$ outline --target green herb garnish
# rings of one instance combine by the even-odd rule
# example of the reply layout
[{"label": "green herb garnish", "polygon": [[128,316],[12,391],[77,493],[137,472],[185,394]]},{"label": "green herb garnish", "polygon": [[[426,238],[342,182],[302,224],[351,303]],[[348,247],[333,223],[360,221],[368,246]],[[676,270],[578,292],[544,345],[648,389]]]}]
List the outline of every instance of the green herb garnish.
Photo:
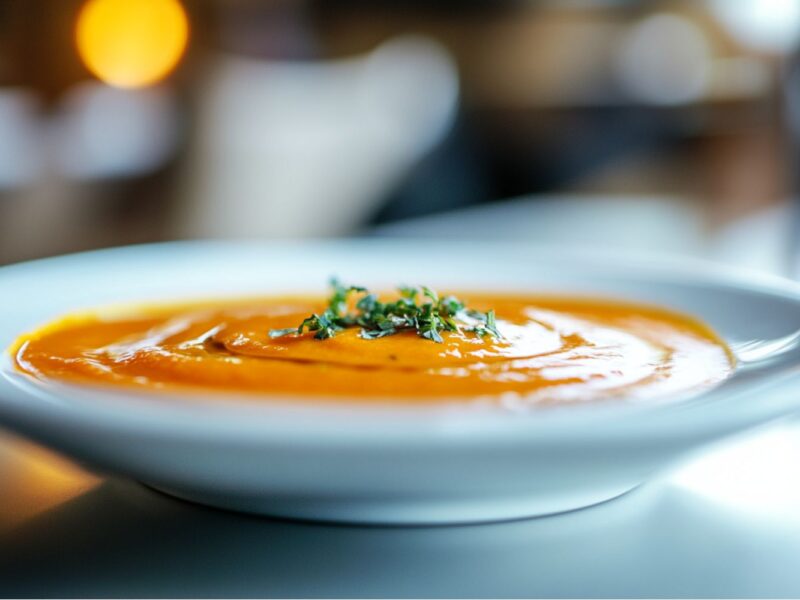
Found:
[{"label": "green herb garnish", "polygon": [[[461,330],[460,324],[478,322],[463,329],[480,337],[490,335],[496,338],[503,337],[497,329],[495,312],[491,310],[485,313],[466,308],[465,304],[453,296],[440,297],[435,291],[424,286],[419,287],[403,286],[397,288],[401,296],[393,302],[381,302],[375,294],[369,293],[366,288],[358,286],[345,286],[335,279],[331,279],[333,292],[328,301],[328,307],[320,314],[315,313],[305,318],[297,328],[273,329],[268,333],[271,338],[302,334],[306,331],[315,332],[314,338],[322,340],[332,337],[339,331],[351,327],[361,327],[360,336],[365,339],[375,339],[406,331],[415,331],[420,337],[439,343],[443,343],[442,332],[453,332]],[[355,312],[349,312],[349,299],[352,294],[362,294],[355,304]]]},{"label": "green herb garnish", "polygon": [[489,310],[485,315],[476,311],[470,311],[471,315],[477,318],[482,318],[484,322],[480,325],[474,326],[468,330],[471,331],[482,337],[489,335],[497,337],[502,337],[496,326],[496,319],[494,310]]}]

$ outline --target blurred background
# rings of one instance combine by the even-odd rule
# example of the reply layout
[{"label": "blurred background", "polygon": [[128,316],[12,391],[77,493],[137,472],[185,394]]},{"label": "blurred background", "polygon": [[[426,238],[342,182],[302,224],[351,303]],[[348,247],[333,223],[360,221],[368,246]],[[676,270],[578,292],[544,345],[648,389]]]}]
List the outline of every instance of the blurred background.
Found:
[{"label": "blurred background", "polygon": [[794,275],[797,136],[800,132],[800,3],[795,0],[612,1],[382,0],[0,0],[0,263],[121,244],[205,237],[287,238],[356,235],[462,237],[612,247],[703,256]]},{"label": "blurred background", "polygon": [[[800,153],[800,0],[0,0],[0,264],[106,246],[194,238],[284,238],[362,236],[497,239],[702,257],[800,277]],[[562,591],[567,580],[621,585],[635,596],[663,584],[666,594],[796,596],[798,478],[793,476],[800,453],[796,423],[689,465],[659,487],[571,516],[471,529],[441,528],[434,544],[423,529],[385,533],[249,520],[173,503],[135,487],[107,484],[38,446],[0,433],[0,533],[38,514],[44,517],[23,535],[6,536],[5,548],[34,558],[37,586],[66,582],[77,596],[181,594],[203,586],[222,595],[254,585],[289,596],[285,571],[296,576],[300,596],[320,596],[319,585],[353,573],[351,596],[362,594],[402,557],[430,567],[426,593],[452,576],[438,555],[458,559],[467,587],[482,578],[496,589]],[[586,559],[582,578],[555,567],[571,555]],[[206,550],[222,553],[218,570]],[[346,561],[330,561],[347,546]]]}]

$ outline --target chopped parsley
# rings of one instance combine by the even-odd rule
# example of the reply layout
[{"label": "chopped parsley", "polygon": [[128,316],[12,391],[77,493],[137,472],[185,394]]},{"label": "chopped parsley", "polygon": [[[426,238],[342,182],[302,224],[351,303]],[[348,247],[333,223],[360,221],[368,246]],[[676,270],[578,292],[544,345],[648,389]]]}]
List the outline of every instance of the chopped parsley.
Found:
[{"label": "chopped parsley", "polygon": [[[438,343],[443,343],[442,332],[464,331],[473,333],[482,338],[488,336],[502,338],[497,328],[495,312],[491,310],[485,313],[467,308],[463,302],[451,295],[441,297],[433,290],[424,286],[417,287],[403,286],[398,288],[399,296],[395,301],[383,302],[377,296],[361,286],[345,286],[335,279],[331,279],[333,291],[328,300],[327,308],[320,314],[314,313],[303,320],[297,328],[274,329],[269,332],[271,339],[291,335],[301,335],[307,331],[314,333],[314,338],[321,340],[330,338],[345,328],[360,327],[360,337],[371,340],[396,334],[403,331],[414,331],[422,338]],[[350,297],[354,294],[361,296],[355,303],[355,312],[349,312]],[[464,327],[465,322],[477,323]]]}]

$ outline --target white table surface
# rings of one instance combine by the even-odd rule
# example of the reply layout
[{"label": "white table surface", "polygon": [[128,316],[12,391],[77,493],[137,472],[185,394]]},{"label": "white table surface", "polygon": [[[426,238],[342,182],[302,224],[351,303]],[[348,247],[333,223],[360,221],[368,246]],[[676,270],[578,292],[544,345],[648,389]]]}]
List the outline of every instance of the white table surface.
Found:
[{"label": "white table surface", "polygon": [[[27,441],[0,430],[0,596],[308,596],[339,597],[385,596],[710,597],[800,597],[800,422],[785,421],[713,448],[619,499],[587,509],[549,517],[482,525],[421,528],[346,527],[274,520],[214,510],[171,499],[138,484],[93,475]],[[476,235],[488,222],[478,213],[447,225],[459,235]],[[677,227],[694,236],[685,216],[672,215]],[[634,246],[648,241],[641,233],[625,239]],[[414,235],[413,223],[409,229],[395,228],[391,235]],[[527,229],[511,213],[523,238]],[[527,215],[531,208],[517,205]]]},{"label": "white table surface", "polygon": [[418,528],[345,527],[266,519],[200,507],[161,495],[134,482],[98,479],[7,435],[0,438],[4,453],[0,468],[0,516],[0,596],[163,596],[400,597],[407,596],[684,597],[799,597],[800,589],[800,424],[782,423],[709,452],[621,498],[587,509],[549,517],[482,525]]}]

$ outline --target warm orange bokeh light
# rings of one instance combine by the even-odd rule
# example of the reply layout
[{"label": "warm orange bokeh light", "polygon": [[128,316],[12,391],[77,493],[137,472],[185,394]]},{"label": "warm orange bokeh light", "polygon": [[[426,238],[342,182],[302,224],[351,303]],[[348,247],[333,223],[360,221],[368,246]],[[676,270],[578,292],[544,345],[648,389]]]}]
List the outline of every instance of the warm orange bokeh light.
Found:
[{"label": "warm orange bokeh light", "polygon": [[163,78],[173,69],[180,59],[186,47],[189,29],[187,16],[184,9],[178,0],[89,0],[82,8],[78,18],[76,35],[79,54],[89,70],[106,83],[121,87],[139,87],[151,84]]}]

